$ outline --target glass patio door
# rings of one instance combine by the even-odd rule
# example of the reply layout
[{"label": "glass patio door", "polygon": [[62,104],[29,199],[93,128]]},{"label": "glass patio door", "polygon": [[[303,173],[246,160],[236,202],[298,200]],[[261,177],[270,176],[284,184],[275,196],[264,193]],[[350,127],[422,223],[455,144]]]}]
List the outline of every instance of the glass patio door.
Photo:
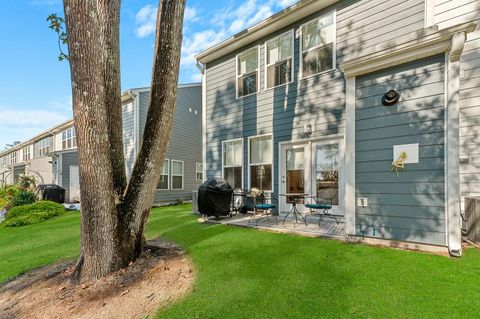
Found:
[{"label": "glass patio door", "polygon": [[312,184],[313,196],[320,198],[325,202],[334,205],[331,212],[334,214],[343,214],[343,209],[341,209],[344,196],[343,177],[343,160],[342,143],[335,141],[337,142],[323,143],[312,143]]}]

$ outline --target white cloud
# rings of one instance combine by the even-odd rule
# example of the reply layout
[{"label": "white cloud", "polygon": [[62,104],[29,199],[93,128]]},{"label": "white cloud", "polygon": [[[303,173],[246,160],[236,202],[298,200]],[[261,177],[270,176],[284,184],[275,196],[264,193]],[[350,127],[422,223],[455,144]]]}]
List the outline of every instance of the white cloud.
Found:
[{"label": "white cloud", "polygon": [[292,5],[297,2],[299,1],[297,0],[280,0],[279,3],[280,6],[284,8]]},{"label": "white cloud", "polygon": [[[195,55],[237,33],[271,16],[277,11],[297,2],[296,0],[243,0],[232,5],[232,1],[225,2],[224,7],[221,7],[214,11],[209,13],[212,18],[201,18],[198,8],[192,7],[187,7],[185,11],[184,32],[184,37],[182,47],[181,61],[182,71],[187,74],[189,78],[196,81],[200,79],[200,75],[196,74],[195,59]],[[137,27],[136,32],[137,36],[144,37],[151,35],[155,32],[156,15],[157,8],[152,5],[146,5],[137,13],[136,18]]]},{"label": "white cloud", "polygon": [[157,7],[150,4],[142,7],[136,15],[135,19],[138,26],[136,32],[137,36],[142,38],[154,33],[156,28]]},{"label": "white cloud", "polygon": [[[135,31],[137,36],[141,38],[146,37],[150,35],[155,33],[156,29],[156,25],[157,13],[158,8],[152,4],[148,4],[141,8],[138,12],[135,17],[137,27]],[[201,20],[198,14],[198,10],[193,7],[186,7],[184,15],[184,24],[194,23]]]}]

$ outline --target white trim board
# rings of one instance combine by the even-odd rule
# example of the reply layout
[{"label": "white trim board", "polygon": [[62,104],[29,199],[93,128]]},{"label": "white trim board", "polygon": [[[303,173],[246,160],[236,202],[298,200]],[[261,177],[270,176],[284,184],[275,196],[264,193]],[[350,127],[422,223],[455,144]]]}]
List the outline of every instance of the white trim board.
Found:
[{"label": "white trim board", "polygon": [[460,44],[462,38],[465,38],[467,33],[473,32],[476,28],[476,23],[470,22],[437,31],[437,26],[422,30],[397,39],[393,42],[376,46],[373,53],[341,63],[339,68],[344,74],[346,78],[354,77],[369,73],[416,60],[444,53],[450,51],[452,59],[458,59],[463,49],[463,44]]}]

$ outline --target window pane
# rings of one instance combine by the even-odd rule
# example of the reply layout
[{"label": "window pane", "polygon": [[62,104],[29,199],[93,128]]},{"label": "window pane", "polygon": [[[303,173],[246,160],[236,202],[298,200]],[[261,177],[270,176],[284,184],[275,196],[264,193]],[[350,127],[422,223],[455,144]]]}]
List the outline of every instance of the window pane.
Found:
[{"label": "window pane", "polygon": [[168,175],[169,166],[168,168],[169,161],[167,160],[165,160],[163,165],[162,168],[162,174],[164,175]]},{"label": "window pane", "polygon": [[168,175],[162,175],[161,174],[160,179],[157,185],[157,189],[162,189],[164,190],[168,189]]},{"label": "window pane", "polygon": [[242,168],[240,167],[231,167],[229,168],[224,168],[224,178],[228,184],[229,183],[233,188],[242,188]]},{"label": "window pane", "polygon": [[250,164],[265,163],[271,163],[272,159],[272,141],[271,136],[265,136],[265,137],[250,139]]},{"label": "window pane", "polygon": [[330,144],[326,145],[318,145],[316,148],[316,189],[318,197],[324,199],[332,199],[334,205],[338,205],[339,200],[338,196],[339,166],[339,153],[338,144]]},{"label": "window pane", "polygon": [[333,42],[334,27],[333,24],[333,15],[329,15],[329,16],[319,19],[308,25],[303,27],[302,32],[302,50],[305,51],[320,45],[325,45]]},{"label": "window pane", "polygon": [[224,143],[224,166],[241,166],[243,161],[242,160],[243,153],[242,146],[242,140],[237,140],[239,141],[233,141]]},{"label": "window pane", "polygon": [[196,175],[196,180],[200,181],[203,180],[203,173],[201,172],[197,172]]},{"label": "window pane", "polygon": [[172,189],[181,189],[183,188],[182,181],[183,180],[182,176],[172,176]]},{"label": "window pane", "polygon": [[252,73],[239,78],[238,81],[238,95],[239,97],[256,93],[257,91],[257,73],[256,71]]},{"label": "window pane", "polygon": [[316,74],[333,68],[333,44],[328,46],[309,51],[303,54],[303,76],[307,76]]},{"label": "window pane", "polygon": [[257,68],[258,64],[258,48],[255,48],[255,49],[247,52],[241,55],[239,55],[238,60],[238,75],[243,75],[245,74],[254,72]]},{"label": "window pane", "polygon": [[255,187],[261,190],[272,190],[272,165],[270,164],[268,165],[255,165],[250,167],[250,174],[251,188]]},{"label": "window pane", "polygon": [[172,162],[172,175],[183,175],[183,162],[173,161]]},{"label": "window pane", "polygon": [[292,52],[292,34],[288,33],[280,36],[278,38],[267,43],[267,64],[273,64],[279,61],[291,58]]},{"label": "window pane", "polygon": [[198,172],[202,172],[203,170],[203,164],[201,163],[196,163],[196,171]]},{"label": "window pane", "polygon": [[272,65],[267,68],[267,88],[270,88],[287,83],[291,81],[291,59],[289,59],[275,65]]}]

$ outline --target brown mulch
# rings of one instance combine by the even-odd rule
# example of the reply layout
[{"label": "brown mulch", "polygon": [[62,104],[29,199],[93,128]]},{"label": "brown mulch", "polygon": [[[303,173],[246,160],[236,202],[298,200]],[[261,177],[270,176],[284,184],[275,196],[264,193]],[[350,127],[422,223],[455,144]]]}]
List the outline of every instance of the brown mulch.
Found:
[{"label": "brown mulch", "polygon": [[139,259],[126,268],[98,281],[81,284],[76,284],[70,281],[74,268],[74,262],[58,263],[31,271],[0,286],[0,319],[33,318],[37,319],[48,318],[144,318],[148,315],[153,313],[161,307],[170,304],[187,293],[192,286],[194,275],[192,264],[180,248],[171,243],[158,239],[148,242],[145,251]]}]

